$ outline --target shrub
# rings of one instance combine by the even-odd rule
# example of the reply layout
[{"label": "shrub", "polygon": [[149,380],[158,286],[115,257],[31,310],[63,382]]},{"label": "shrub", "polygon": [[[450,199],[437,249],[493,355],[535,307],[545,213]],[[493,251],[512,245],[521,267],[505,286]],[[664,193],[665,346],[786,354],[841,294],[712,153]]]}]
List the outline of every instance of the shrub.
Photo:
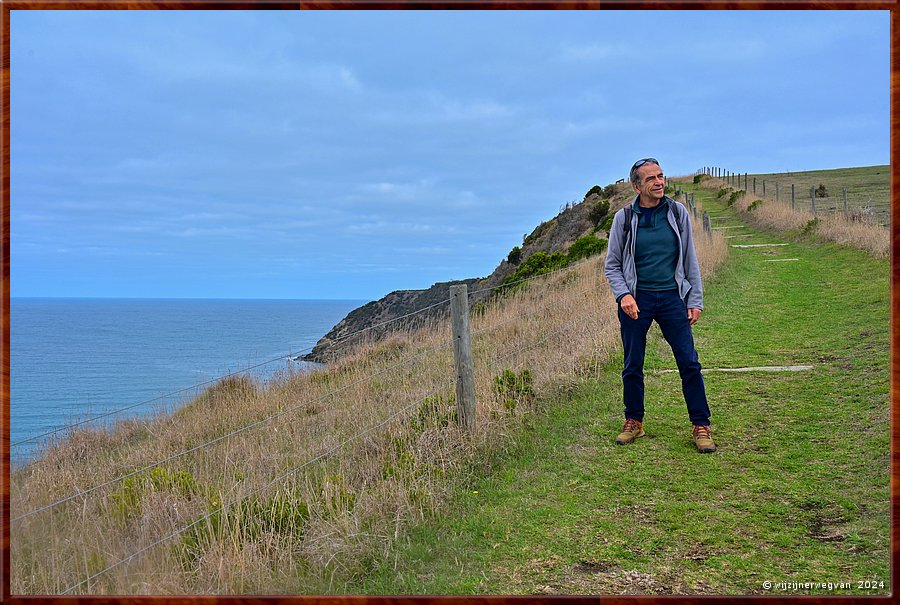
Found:
[{"label": "shrub", "polygon": [[226,509],[217,499],[209,503],[206,518],[191,525],[187,531],[183,533],[179,546],[182,564],[186,567],[193,565],[214,540],[222,540],[229,537],[237,542],[257,537],[263,533],[272,533],[283,536],[301,537],[306,521],[310,515],[309,505],[290,493],[280,493],[265,501],[256,496],[249,497]]},{"label": "shrub", "polygon": [[742,189],[737,191],[733,191],[730,195],[727,201],[727,206],[732,206],[736,202],[739,197],[745,193]]},{"label": "shrub", "polygon": [[601,200],[592,205],[588,213],[588,218],[594,225],[598,225],[602,219],[608,215],[609,211],[609,200]]},{"label": "shrub", "polygon": [[693,183],[695,184],[699,184],[705,179],[711,178],[708,176],[710,175],[702,174],[698,174],[693,177]]},{"label": "shrub", "polygon": [[729,192],[730,188],[724,187],[717,192],[716,197],[717,199],[721,199]]},{"label": "shrub", "polygon": [[576,240],[565,254],[560,251],[556,251],[551,254],[543,251],[535,252],[519,265],[514,273],[506,277],[497,290],[497,296],[507,295],[525,285],[516,282],[555,271],[563,268],[575,261],[601,252],[606,249],[607,241],[590,234]]},{"label": "shrub", "polygon": [[590,196],[593,195],[601,195],[603,191],[603,189],[598,185],[594,185],[585,195],[585,199]]},{"label": "shrub", "polygon": [[606,249],[607,244],[607,240],[599,238],[592,234],[579,238],[568,250],[567,256],[570,263],[599,253]]},{"label": "shrub", "polygon": [[504,280],[504,284],[523,279],[544,273],[560,268],[565,257],[562,252],[557,251],[550,255],[543,251],[538,251],[527,258],[518,268],[515,273]]},{"label": "shrub", "polygon": [[534,400],[533,381],[533,377],[531,371],[525,368],[518,374],[512,370],[508,369],[503,370],[494,380],[494,391],[499,396],[508,412],[513,413],[519,404],[526,404]]},{"label": "shrub", "polygon": [[828,192],[826,187],[824,184],[820,184],[816,190],[815,191],[815,195],[817,198],[821,198],[828,197]]},{"label": "shrub", "polygon": [[415,416],[410,419],[410,426],[415,431],[420,432],[431,429],[448,427],[451,422],[456,422],[458,418],[455,400],[455,393],[438,393],[423,400],[418,409]]},{"label": "shrub", "polygon": [[600,229],[608,233],[610,231],[614,217],[614,213],[610,213],[606,217],[598,227]]},{"label": "shrub", "polygon": [[519,246],[515,246],[509,253],[507,259],[508,262],[515,265],[519,263],[521,259],[522,250]]},{"label": "shrub", "polygon": [[813,218],[807,222],[801,230],[800,233],[801,236],[812,236],[817,229],[819,222],[819,218]]},{"label": "shrub", "polygon": [[754,211],[757,208],[763,204],[763,200],[761,199],[755,199],[749,206],[747,210],[750,212]]},{"label": "shrub", "polygon": [[603,188],[602,196],[606,198],[610,198],[616,194],[617,188],[616,184],[609,184]]},{"label": "shrub", "polygon": [[117,516],[124,520],[138,516],[142,509],[142,501],[147,493],[160,491],[171,492],[189,499],[195,495],[205,491],[190,473],[182,471],[171,471],[164,467],[157,467],[125,478],[122,482],[121,488],[112,494],[112,498]]}]

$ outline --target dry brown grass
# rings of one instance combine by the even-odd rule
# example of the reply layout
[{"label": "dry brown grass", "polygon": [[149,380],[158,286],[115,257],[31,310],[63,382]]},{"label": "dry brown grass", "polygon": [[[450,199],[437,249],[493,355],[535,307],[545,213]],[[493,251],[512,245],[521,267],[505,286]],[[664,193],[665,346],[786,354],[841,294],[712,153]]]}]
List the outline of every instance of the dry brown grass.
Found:
[{"label": "dry brown grass", "polygon": [[[602,276],[602,255],[533,281],[512,296],[489,303],[471,316],[478,407],[475,433],[463,435],[454,422],[453,362],[447,321],[360,347],[354,354],[321,371],[259,383],[249,378],[227,378],[176,412],[121,423],[109,431],[74,429],[66,439],[49,447],[37,461],[12,473],[11,594],[180,594],[322,593],[341,589],[340,579],[365,574],[369,564],[390,554],[391,543],[413,522],[440,513],[449,493],[479,469],[478,460],[494,448],[503,448],[524,418],[537,412],[547,396],[594,372],[619,346],[616,306]],[[725,259],[728,250],[721,235],[708,236],[695,226],[695,238],[703,272],[710,273]],[[504,370],[530,371],[536,396],[495,392],[495,377]],[[66,498],[66,502],[33,514],[27,514]]]},{"label": "dry brown grass", "polygon": [[[890,230],[877,222],[875,215],[860,208],[852,209],[846,217],[842,211],[813,213],[805,208],[791,208],[789,204],[749,193],[745,193],[737,199],[733,205],[749,223],[765,228],[798,233],[862,250],[876,258],[888,258],[890,254]],[[709,178],[702,181],[704,189],[717,190],[728,186],[722,179]],[[751,205],[758,199],[764,200],[750,210]]]}]

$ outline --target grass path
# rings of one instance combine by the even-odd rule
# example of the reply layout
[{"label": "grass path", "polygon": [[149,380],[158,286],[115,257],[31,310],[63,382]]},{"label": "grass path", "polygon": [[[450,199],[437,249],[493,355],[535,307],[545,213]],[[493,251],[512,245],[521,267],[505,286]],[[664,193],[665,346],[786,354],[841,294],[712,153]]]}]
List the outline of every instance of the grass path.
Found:
[{"label": "grass path", "polygon": [[[535,415],[501,458],[485,461],[486,475],[455,496],[451,514],[418,527],[399,539],[390,558],[373,561],[366,581],[343,590],[373,594],[752,594],[884,595],[889,593],[889,264],[849,249],[792,241],[782,234],[733,227],[731,243],[790,243],[784,247],[732,248],[730,261],[705,286],[706,312],[694,331],[701,362],[706,369],[782,365],[813,365],[811,371],[776,373],[706,373],[717,454],[696,454],[677,374],[658,371],[676,367],[655,325],[646,363],[647,436],[624,448],[612,443],[621,426],[620,358],[573,391],[548,402],[545,413]],[[717,219],[714,226],[736,226],[741,223],[706,191],[696,195]],[[835,587],[796,586],[807,583],[832,582]]]}]

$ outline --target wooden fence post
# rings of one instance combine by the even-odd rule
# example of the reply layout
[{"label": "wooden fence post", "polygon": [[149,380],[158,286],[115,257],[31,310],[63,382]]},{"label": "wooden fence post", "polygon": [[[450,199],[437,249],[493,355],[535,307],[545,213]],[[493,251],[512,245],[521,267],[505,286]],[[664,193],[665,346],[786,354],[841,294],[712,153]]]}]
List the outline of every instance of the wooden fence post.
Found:
[{"label": "wooden fence post", "polygon": [[811,200],[811,208],[812,212],[816,217],[816,211],[815,192],[815,188],[811,186],[810,190]]},{"label": "wooden fence post", "polygon": [[703,227],[705,232],[711,235],[711,221],[708,212],[704,211],[703,216]]},{"label": "wooden fence post", "polygon": [[844,212],[845,218],[849,216],[848,207],[848,192],[846,187],[844,188],[843,189],[843,196]]},{"label": "wooden fence post", "polygon": [[764,179],[762,182],[762,196],[765,197],[766,195],[766,182]]},{"label": "wooden fence post", "polygon": [[795,186],[792,182],[791,187],[791,210],[795,209]]},{"label": "wooden fence post", "polygon": [[454,348],[454,363],[456,374],[456,401],[459,424],[469,433],[473,432],[475,424],[475,394],[474,365],[471,352],[471,337],[469,327],[468,298],[466,283],[449,287],[451,298],[450,304],[452,336]]},{"label": "wooden fence post", "polygon": [[753,182],[753,193],[755,196],[756,192],[756,177],[754,177]]},{"label": "wooden fence post", "polygon": [[780,188],[779,183],[780,182],[776,181],[776,202],[778,202],[780,201],[779,196],[780,198]]}]

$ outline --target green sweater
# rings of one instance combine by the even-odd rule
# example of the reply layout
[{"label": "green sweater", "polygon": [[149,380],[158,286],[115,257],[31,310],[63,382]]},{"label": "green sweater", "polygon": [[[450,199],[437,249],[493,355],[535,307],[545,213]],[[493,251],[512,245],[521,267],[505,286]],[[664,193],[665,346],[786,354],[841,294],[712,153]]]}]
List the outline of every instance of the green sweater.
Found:
[{"label": "green sweater", "polygon": [[667,201],[663,201],[654,208],[641,208],[636,202],[632,208],[638,216],[636,236],[635,261],[638,285],[641,290],[658,291],[677,289],[675,274],[679,246],[676,234],[667,220]]}]

